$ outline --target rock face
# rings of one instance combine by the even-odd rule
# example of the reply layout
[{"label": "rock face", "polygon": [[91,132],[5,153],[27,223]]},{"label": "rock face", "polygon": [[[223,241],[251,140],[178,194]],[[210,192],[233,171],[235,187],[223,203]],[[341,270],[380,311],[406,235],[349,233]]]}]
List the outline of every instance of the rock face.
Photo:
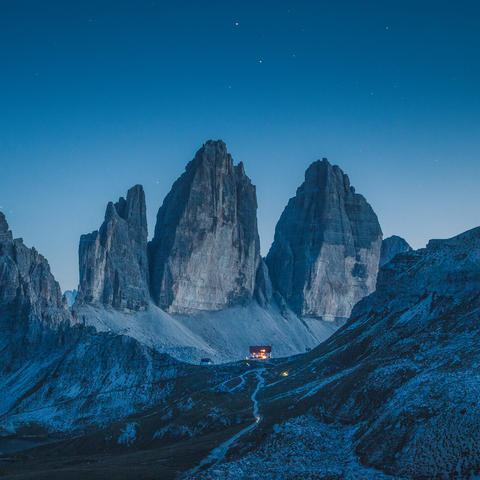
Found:
[{"label": "rock face", "polygon": [[108,305],[120,310],[131,311],[145,310],[149,303],[147,241],[147,229],[145,195],[141,185],[136,185],[128,191],[126,201],[122,196],[116,204],[111,202],[107,205],[104,222],[99,230],[86,235],[81,236],[79,250],[80,283],[76,303],[101,304]]},{"label": "rock face", "polygon": [[407,252],[412,250],[409,244],[402,238],[398,236],[394,235],[383,240],[381,249],[380,262],[379,266],[381,267],[392,260],[397,254]]},{"label": "rock face", "polygon": [[77,294],[77,290],[73,289],[75,290],[68,290],[64,292],[64,296],[68,307],[72,307],[75,302],[75,301]]},{"label": "rock face", "polygon": [[70,323],[70,314],[63,299],[59,285],[55,280],[51,272],[47,260],[33,248],[29,248],[24,245],[22,239],[13,239],[12,233],[9,229],[4,214],[0,212],[0,318],[10,318],[17,327],[29,327],[34,324],[43,324],[53,328],[61,325]]},{"label": "rock face", "polygon": [[376,215],[363,196],[356,194],[347,177],[338,166],[333,166],[326,160],[315,162],[307,169],[304,182],[297,190],[296,196],[289,201],[277,225],[273,244],[266,260],[274,286],[298,315],[320,317],[326,320],[349,317],[352,307],[361,299],[375,289],[382,239],[382,232]]},{"label": "rock face", "polygon": [[264,259],[261,259],[260,265],[257,270],[255,292],[255,298],[261,307],[265,307],[270,304],[273,298],[274,293],[267,266]]},{"label": "rock face", "polygon": [[233,305],[249,302],[254,294],[256,273],[260,262],[256,212],[257,208],[256,191],[250,180],[246,175],[242,162],[235,166],[231,157],[222,141],[207,141],[187,166],[186,170],[174,184],[158,212],[154,238],[149,245],[151,288],[152,299],[164,310],[174,313],[189,313],[220,310]]}]

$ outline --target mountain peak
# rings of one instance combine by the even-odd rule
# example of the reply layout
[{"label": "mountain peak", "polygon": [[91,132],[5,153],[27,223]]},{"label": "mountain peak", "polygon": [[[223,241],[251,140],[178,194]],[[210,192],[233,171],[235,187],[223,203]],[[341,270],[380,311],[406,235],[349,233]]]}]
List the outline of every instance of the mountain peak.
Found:
[{"label": "mountain peak", "polygon": [[149,302],[147,247],[147,229],[145,197],[142,185],[136,185],[128,190],[126,199],[121,196],[117,203],[109,202],[106,209],[105,219],[99,230],[86,235],[81,235],[79,250],[80,278],[80,285],[77,300],[78,305],[85,303],[99,303],[112,306],[120,310],[133,311],[146,309]]},{"label": "mountain peak", "polygon": [[213,147],[215,148],[226,152],[226,145],[224,141],[220,139],[216,140],[210,139],[203,144],[202,148]]},{"label": "mountain peak", "polygon": [[337,166],[332,166],[325,158],[312,163],[306,170],[304,183],[297,189],[296,196],[289,201],[276,227],[274,241],[266,260],[275,287],[284,297],[297,314],[331,319],[348,317],[352,308],[357,301],[374,290],[377,275],[382,233],[377,217],[363,196],[356,194],[346,174]]},{"label": "mountain peak", "polygon": [[187,165],[186,170],[174,184],[158,212],[154,238],[149,244],[151,289],[153,299],[161,307],[173,313],[186,313],[205,310],[219,310],[235,304],[245,302],[252,298],[259,259],[259,244],[256,213],[257,205],[255,188],[245,174],[243,163],[235,166],[224,142],[209,140],[197,152],[193,160]]},{"label": "mountain peak", "polygon": [[8,232],[9,228],[5,215],[1,212],[0,213],[0,233],[4,233]]},{"label": "mountain peak", "polygon": [[[25,326],[31,326],[33,321],[38,321],[50,326],[56,326],[70,323],[71,317],[64,304],[59,285],[52,274],[47,260],[33,248],[29,248],[18,238],[14,240],[4,214],[0,211],[0,273],[0,309],[2,313],[0,317],[9,311],[9,307],[19,309],[16,313],[19,319],[25,320]],[[35,334],[35,327],[30,333]]]},{"label": "mountain peak", "polygon": [[325,156],[322,160],[318,160],[309,165],[305,173],[305,181],[299,188],[300,193],[301,192],[312,190],[322,190],[330,188],[348,191],[355,193],[355,189],[350,184],[349,178],[338,165],[332,165]]},{"label": "mountain peak", "polygon": [[0,213],[0,242],[10,242],[13,240],[12,233],[9,229],[9,226],[6,219],[5,215],[1,212]]},{"label": "mountain peak", "polygon": [[186,166],[186,171],[197,171],[203,168],[221,168],[229,171],[233,169],[233,160],[230,154],[228,153],[226,145],[222,140],[207,140],[196,153],[194,159]]},{"label": "mountain peak", "polygon": [[379,265],[381,267],[391,261],[396,255],[400,253],[404,253],[413,250],[410,246],[401,236],[394,235],[383,240],[382,244],[380,260]]}]

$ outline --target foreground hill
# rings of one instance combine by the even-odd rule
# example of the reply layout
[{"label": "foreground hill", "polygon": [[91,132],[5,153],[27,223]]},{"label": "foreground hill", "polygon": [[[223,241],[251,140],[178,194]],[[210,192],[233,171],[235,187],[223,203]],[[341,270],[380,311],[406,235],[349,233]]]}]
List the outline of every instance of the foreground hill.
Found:
[{"label": "foreground hill", "polygon": [[[425,249],[399,254],[380,271],[376,292],[359,303],[345,326],[311,353],[294,358],[271,371],[272,379],[260,393],[259,399],[264,418],[261,432],[257,430],[251,452],[207,472],[205,478],[234,478],[240,472],[248,478],[254,472],[262,472],[263,478],[293,478],[296,473],[310,474],[300,478],[382,478],[383,473],[399,478],[468,478],[480,470],[480,409],[479,405],[480,323],[480,227],[448,240],[432,240]],[[277,377],[281,370],[290,372],[287,377]],[[335,453],[341,446],[342,459]],[[325,448],[325,442],[329,442],[332,448]]]}]

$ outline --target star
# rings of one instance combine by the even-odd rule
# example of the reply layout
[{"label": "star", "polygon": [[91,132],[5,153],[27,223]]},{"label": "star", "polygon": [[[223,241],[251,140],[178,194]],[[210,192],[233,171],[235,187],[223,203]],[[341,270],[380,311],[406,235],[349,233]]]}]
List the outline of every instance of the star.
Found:
[{"label": "star", "polygon": [[390,28],[390,26],[385,26],[385,30],[389,30]]},{"label": "star", "polygon": [[259,59],[258,62],[260,64],[264,63],[263,62],[263,59]]},{"label": "star", "polygon": [[239,22],[237,21],[235,21],[234,24],[234,26],[238,27],[239,26]]}]

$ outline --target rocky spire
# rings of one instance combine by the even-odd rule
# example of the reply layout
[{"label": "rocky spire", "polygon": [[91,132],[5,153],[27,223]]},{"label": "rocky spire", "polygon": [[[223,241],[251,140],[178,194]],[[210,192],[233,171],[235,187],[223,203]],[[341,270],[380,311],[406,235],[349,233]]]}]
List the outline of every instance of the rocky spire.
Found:
[{"label": "rocky spire", "polygon": [[39,322],[50,327],[54,327],[71,322],[70,314],[63,299],[59,285],[52,274],[47,260],[33,248],[29,248],[24,245],[22,239],[13,239],[12,233],[8,228],[8,224],[3,213],[0,212],[0,320],[13,319],[17,327],[23,322],[24,327],[31,326]]},{"label": "rocky spire", "polygon": [[383,240],[381,249],[380,262],[379,266],[381,267],[392,260],[396,255],[400,253],[404,253],[412,250],[409,244],[401,237],[394,235]]},{"label": "rocky spire", "polygon": [[211,141],[206,142],[187,166],[186,170],[174,184],[158,212],[154,238],[149,245],[151,292],[154,301],[167,311],[188,313],[204,310],[219,310],[235,304],[250,301],[254,292],[256,271],[260,261],[256,211],[257,205],[255,188],[245,173],[242,162],[235,167],[223,141]]},{"label": "rocky spire", "polygon": [[117,203],[108,203],[103,224],[98,231],[81,236],[79,248],[80,283],[76,303],[105,304],[124,311],[136,311],[146,309],[149,303],[147,247],[147,228],[145,197],[142,185],[136,185],[129,190],[125,200],[122,196]]},{"label": "rocky spire", "polygon": [[12,234],[10,230],[4,214],[0,211],[0,243],[5,242],[12,241]]},{"label": "rocky spire", "polygon": [[0,212],[0,233],[5,233],[7,232],[9,227],[4,214],[2,213],[4,212]]},{"label": "rocky spire", "polygon": [[266,260],[274,287],[279,291],[293,310],[299,315],[319,317],[329,320],[348,317],[356,302],[374,290],[378,268],[382,235],[377,217],[363,196],[356,194],[347,177],[338,166],[333,166],[326,160],[313,162],[307,170],[304,183],[297,189],[296,196],[289,201],[276,227],[274,241]]}]

